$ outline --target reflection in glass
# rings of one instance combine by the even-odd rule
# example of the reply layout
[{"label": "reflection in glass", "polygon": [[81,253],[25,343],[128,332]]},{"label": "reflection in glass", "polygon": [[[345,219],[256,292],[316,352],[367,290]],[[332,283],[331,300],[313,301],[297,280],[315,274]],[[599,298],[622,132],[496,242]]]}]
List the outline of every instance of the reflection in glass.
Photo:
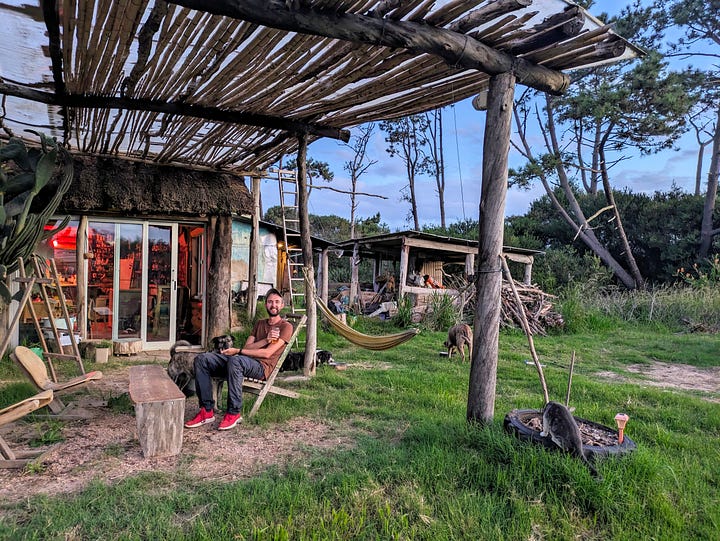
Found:
[{"label": "reflection in glass", "polygon": [[115,228],[113,223],[89,222],[88,227],[88,252],[90,256],[88,260],[88,312],[89,338],[94,339],[112,339],[113,310],[112,293],[114,264]]},{"label": "reflection in glass", "polygon": [[149,225],[148,232],[148,307],[147,341],[168,341],[170,337],[170,310],[171,280],[171,226]]},{"label": "reflection in glass", "polygon": [[118,338],[140,338],[141,315],[142,261],[142,224],[120,224],[118,282],[119,286],[118,295]]}]

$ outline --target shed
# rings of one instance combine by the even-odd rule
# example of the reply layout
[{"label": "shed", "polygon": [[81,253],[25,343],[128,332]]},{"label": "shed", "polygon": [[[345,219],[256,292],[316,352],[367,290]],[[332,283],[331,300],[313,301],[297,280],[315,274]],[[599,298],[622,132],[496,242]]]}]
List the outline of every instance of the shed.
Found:
[{"label": "shed", "polygon": [[[353,257],[355,253],[360,258],[373,260],[373,276],[377,277],[381,274],[382,262],[393,262],[398,299],[406,294],[423,295],[428,294],[428,286],[423,283],[418,283],[417,277],[429,276],[438,287],[433,291],[440,294],[457,294],[455,290],[445,288],[443,282],[443,266],[453,262],[463,267],[465,276],[469,281],[474,279],[478,249],[478,241],[474,240],[443,236],[410,230],[378,235],[349,240],[338,244],[337,248],[342,249],[344,255]],[[530,284],[534,259],[542,251],[503,246],[502,253],[510,260],[524,265],[523,282]],[[351,299],[360,294],[359,286],[356,280],[350,286],[350,295]]]}]

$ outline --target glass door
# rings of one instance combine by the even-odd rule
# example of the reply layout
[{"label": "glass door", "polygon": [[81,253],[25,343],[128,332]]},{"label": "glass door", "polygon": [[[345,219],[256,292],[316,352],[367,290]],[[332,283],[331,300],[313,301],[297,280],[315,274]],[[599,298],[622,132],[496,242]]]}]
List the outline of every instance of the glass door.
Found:
[{"label": "glass door", "polygon": [[169,348],[175,340],[176,333],[177,277],[177,233],[178,229],[176,224],[149,224],[147,228],[147,253],[146,293],[145,330],[144,334],[147,349]]},{"label": "glass door", "polygon": [[114,330],[118,339],[140,339],[142,329],[143,291],[143,223],[120,223],[116,225],[115,274],[113,314],[116,314]]}]

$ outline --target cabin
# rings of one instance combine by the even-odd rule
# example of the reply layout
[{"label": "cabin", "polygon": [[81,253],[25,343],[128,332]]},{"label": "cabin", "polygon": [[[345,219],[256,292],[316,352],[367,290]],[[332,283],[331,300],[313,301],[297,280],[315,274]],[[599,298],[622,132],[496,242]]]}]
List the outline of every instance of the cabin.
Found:
[{"label": "cabin", "polygon": [[[427,306],[431,294],[460,296],[460,287],[474,281],[478,248],[478,241],[409,230],[354,239],[337,244],[337,249],[343,250],[343,255],[354,259],[371,261],[373,283],[363,289],[358,281],[351,282],[349,295],[351,304],[357,304],[363,312],[375,312],[378,302],[392,298],[398,299],[408,294],[413,301],[414,311],[420,319]],[[534,257],[544,252],[534,250],[503,246],[502,254],[519,269],[517,278],[526,284],[531,284]],[[386,295],[389,287],[395,295]]]}]

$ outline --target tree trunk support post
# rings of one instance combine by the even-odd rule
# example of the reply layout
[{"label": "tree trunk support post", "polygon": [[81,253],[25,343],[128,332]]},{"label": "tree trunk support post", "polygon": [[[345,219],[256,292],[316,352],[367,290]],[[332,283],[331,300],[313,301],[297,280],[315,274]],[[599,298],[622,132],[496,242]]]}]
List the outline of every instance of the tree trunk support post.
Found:
[{"label": "tree trunk support post", "polygon": [[467,420],[487,424],[493,422],[498,354],[499,327],[501,306],[503,228],[508,176],[508,160],[515,80],[514,74],[509,72],[491,77],[489,89],[483,152],[483,174],[479,216],[479,256],[476,285],[477,303],[474,321],[474,339],[468,397]]},{"label": "tree trunk support post", "polygon": [[356,240],[353,245],[353,254],[351,260],[351,275],[349,299],[349,305],[362,313],[362,303],[360,298],[359,277],[360,251],[360,246],[359,241]]},{"label": "tree trunk support post", "polygon": [[232,219],[230,215],[211,217],[208,230],[208,263],[207,296],[207,321],[205,331],[205,344],[210,343],[211,338],[226,333],[231,324],[230,314],[231,294],[231,274],[230,270],[231,256],[226,247],[232,245]]},{"label": "tree trunk support post", "polygon": [[308,210],[307,171],[307,157],[308,135],[302,132],[298,137],[298,151],[297,156],[298,172],[298,195],[299,203],[298,208],[303,258],[306,275],[305,284],[306,292],[305,296],[307,320],[306,327],[305,358],[303,371],[305,376],[313,376],[315,372],[315,354],[317,343],[317,313],[315,299],[316,294],[313,257],[313,251]]},{"label": "tree trunk support post", "polygon": [[399,283],[397,284],[398,300],[399,300],[404,296],[408,274],[409,258],[409,252],[410,248],[406,241],[406,237],[403,237],[401,249],[400,260]]},{"label": "tree trunk support post", "polygon": [[320,277],[318,286],[320,291],[320,297],[327,305],[329,292],[329,250],[326,246],[321,252],[319,259],[319,271]]},{"label": "tree trunk support post", "polygon": [[249,321],[254,321],[256,315],[258,283],[258,275],[257,275],[259,243],[260,236],[259,231],[260,201],[260,177],[252,176],[252,183],[253,207],[249,253],[247,303],[247,313]]}]

